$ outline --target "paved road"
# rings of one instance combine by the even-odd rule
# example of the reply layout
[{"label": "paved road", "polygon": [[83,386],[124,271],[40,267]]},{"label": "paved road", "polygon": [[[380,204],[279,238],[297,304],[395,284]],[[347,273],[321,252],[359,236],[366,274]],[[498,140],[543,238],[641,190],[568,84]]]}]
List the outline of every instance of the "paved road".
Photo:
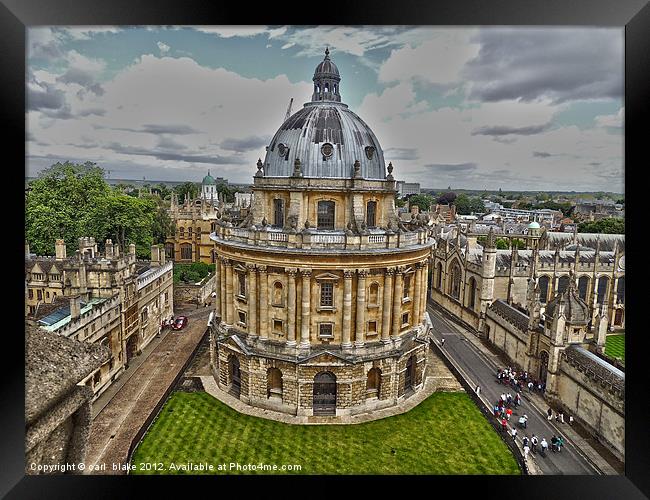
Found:
[{"label": "paved road", "polygon": [[[443,337],[445,341],[443,348],[449,355],[464,371],[474,388],[477,384],[481,387],[480,396],[492,408],[502,392],[508,392],[506,386],[497,383],[496,376],[497,365],[461,334],[461,330],[444,317],[435,309],[427,307],[433,324],[434,338],[439,342]],[[544,459],[538,453],[534,458],[535,462],[543,474],[571,474],[575,475],[594,474],[599,472],[565,439],[565,445],[560,453],[554,453],[550,451],[550,439],[557,431],[546,419],[545,412],[547,408],[534,409],[524,389],[522,393],[522,404],[514,410],[510,423],[515,425],[519,416],[525,413],[529,416],[527,429],[518,429],[517,443],[521,446],[521,439],[526,433],[530,437],[534,432],[540,440],[544,436],[549,444],[549,451]]]}]

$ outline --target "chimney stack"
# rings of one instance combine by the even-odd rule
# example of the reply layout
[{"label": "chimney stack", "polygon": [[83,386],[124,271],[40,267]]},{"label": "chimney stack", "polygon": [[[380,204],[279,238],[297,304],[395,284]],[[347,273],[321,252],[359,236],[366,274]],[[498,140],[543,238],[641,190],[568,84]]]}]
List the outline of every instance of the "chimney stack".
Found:
[{"label": "chimney stack", "polygon": [[107,259],[113,259],[114,257],[114,250],[113,246],[112,241],[111,239],[107,239],[105,245],[105,255]]},{"label": "chimney stack", "polygon": [[131,243],[130,245],[129,243],[129,255],[135,255],[136,253],[136,248],[135,244]]},{"label": "chimney stack", "polygon": [[28,260],[30,257],[30,249],[29,244],[26,240],[25,245],[25,258]]},{"label": "chimney stack", "polygon": [[64,260],[66,257],[66,248],[65,241],[62,239],[57,239],[55,242],[55,248],[56,260]]},{"label": "chimney stack", "polygon": [[151,265],[152,267],[156,267],[160,266],[160,250],[157,244],[155,244],[151,246]]},{"label": "chimney stack", "polygon": [[75,320],[79,318],[80,317],[81,301],[81,297],[82,296],[78,295],[70,298],[70,310],[71,320]]}]

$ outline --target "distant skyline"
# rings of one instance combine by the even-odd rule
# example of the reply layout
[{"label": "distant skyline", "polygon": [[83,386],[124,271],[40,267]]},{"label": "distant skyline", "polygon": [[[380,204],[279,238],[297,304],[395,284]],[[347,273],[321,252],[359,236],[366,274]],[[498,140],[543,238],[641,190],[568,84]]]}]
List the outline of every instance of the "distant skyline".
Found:
[{"label": "distant skyline", "polygon": [[265,147],[283,120],[290,97],[294,99],[292,113],[310,100],[313,72],[327,45],[340,71],[342,100],[374,130],[398,180],[420,183],[422,187],[450,186],[457,189],[583,191],[623,192],[624,57],[623,28],[546,27],[542,28],[462,27],[270,27],[28,27],[27,87],[28,91],[26,176],[33,176],[56,161],[95,162],[115,178],[199,181],[208,171],[233,183],[252,183],[257,157],[265,158]]}]

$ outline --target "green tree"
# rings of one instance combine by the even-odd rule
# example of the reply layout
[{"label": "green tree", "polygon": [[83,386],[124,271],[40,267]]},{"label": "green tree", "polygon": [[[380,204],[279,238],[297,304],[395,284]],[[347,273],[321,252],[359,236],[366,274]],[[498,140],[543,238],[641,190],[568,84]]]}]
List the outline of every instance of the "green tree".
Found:
[{"label": "green tree", "polygon": [[506,240],[501,238],[497,238],[496,241],[496,248],[499,249],[508,249],[508,244]]},{"label": "green tree", "polygon": [[437,202],[438,204],[445,205],[452,205],[457,197],[456,193],[450,191],[442,194],[438,197]]},{"label": "green tree", "polygon": [[434,198],[430,195],[426,194],[421,194],[417,195],[409,196],[409,203],[411,207],[415,205],[419,207],[420,211],[428,211],[433,203],[435,202]]},{"label": "green tree", "polygon": [[176,186],[174,190],[178,196],[179,203],[185,203],[187,197],[190,199],[196,198],[199,193],[199,188],[198,184],[190,182],[186,182]]},{"label": "green tree", "polygon": [[606,218],[591,222],[585,222],[578,224],[578,232],[583,233],[594,233],[617,234],[625,234],[625,220],[622,218],[616,218],[612,217],[610,218]]}]

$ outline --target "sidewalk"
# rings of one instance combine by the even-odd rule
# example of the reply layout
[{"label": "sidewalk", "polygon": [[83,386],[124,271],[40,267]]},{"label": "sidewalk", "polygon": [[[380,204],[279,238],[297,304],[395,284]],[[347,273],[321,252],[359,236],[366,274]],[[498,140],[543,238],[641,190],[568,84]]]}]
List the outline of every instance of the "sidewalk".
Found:
[{"label": "sidewalk", "polygon": [[[561,425],[552,420],[549,424],[558,431],[557,433],[566,437],[568,441],[572,443],[576,450],[586,457],[602,474],[611,475],[615,475],[624,474],[621,463],[618,471],[597,451],[593,447],[589,440],[584,438],[567,423]],[[504,364],[499,355],[494,353],[478,338],[472,333],[455,323],[453,325],[480,353],[484,359],[493,366],[495,375],[497,368],[503,368]],[[538,412],[546,417],[546,412],[549,405],[540,394],[534,392],[530,393],[525,389],[521,394],[522,399],[528,401]]]}]

